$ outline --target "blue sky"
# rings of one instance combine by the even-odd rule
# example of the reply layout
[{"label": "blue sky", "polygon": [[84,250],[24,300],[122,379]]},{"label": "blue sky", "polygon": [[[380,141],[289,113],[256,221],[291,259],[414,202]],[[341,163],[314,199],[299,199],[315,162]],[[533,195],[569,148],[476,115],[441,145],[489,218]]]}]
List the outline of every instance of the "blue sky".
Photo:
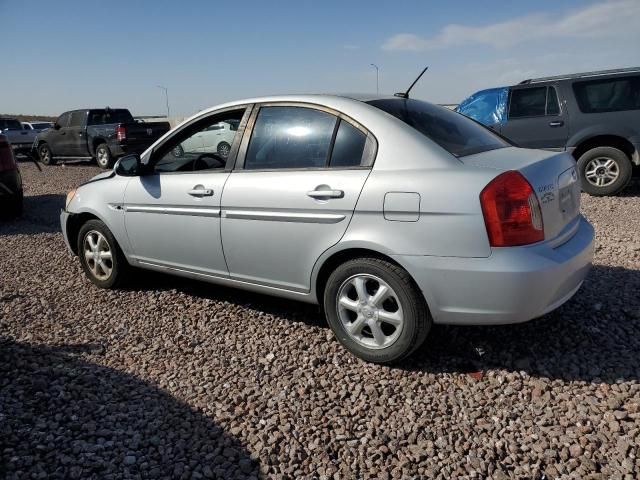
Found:
[{"label": "blue sky", "polygon": [[72,108],[109,105],[129,107],[134,114],[164,114],[164,93],[156,85],[168,86],[172,113],[186,115],[227,100],[272,93],[317,92],[375,92],[375,71],[369,63],[380,65],[380,92],[391,93],[405,89],[425,64],[431,68],[414,90],[414,97],[442,103],[457,102],[480,88],[509,84],[533,76],[640,64],[640,0],[580,1],[396,1],[272,1],[217,2],[209,1],[64,1],[20,2],[0,0],[2,64],[0,71],[0,113],[56,114]]}]

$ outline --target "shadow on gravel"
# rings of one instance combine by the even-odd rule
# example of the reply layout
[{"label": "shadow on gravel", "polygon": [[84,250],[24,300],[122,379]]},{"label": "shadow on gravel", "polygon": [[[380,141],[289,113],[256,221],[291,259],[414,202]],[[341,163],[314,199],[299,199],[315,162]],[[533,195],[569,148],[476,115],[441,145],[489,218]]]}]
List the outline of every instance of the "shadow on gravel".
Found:
[{"label": "shadow on gravel", "polygon": [[0,338],[0,470],[6,479],[31,478],[87,479],[92,478],[242,478],[257,474],[257,466],[237,441],[209,419],[163,391],[129,374],[84,361],[81,357],[97,349],[91,345],[71,346],[36,346]]},{"label": "shadow on gravel", "polygon": [[[526,371],[529,375],[553,379],[614,383],[619,380],[640,380],[640,295],[640,271],[617,267],[594,266],[578,294],[566,304],[544,317],[522,324],[498,326],[434,326],[424,346],[412,356],[395,367],[407,370],[441,373],[472,373],[495,369],[511,371]],[[316,306],[170,276],[140,271],[136,275],[132,290],[176,290],[190,295],[233,303],[317,327],[329,328]]]},{"label": "shadow on gravel", "polygon": [[43,194],[45,195],[24,196],[24,212],[22,216],[16,219],[6,220],[0,222],[0,236],[22,234],[30,235],[44,233],[60,232],[60,225],[59,220],[60,210],[64,208],[65,196],[57,194]]}]

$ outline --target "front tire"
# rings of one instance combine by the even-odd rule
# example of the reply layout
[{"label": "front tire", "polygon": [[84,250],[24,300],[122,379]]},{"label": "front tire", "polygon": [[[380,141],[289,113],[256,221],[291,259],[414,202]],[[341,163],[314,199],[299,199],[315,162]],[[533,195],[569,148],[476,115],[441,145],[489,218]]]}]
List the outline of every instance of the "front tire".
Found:
[{"label": "front tire", "polygon": [[611,147],[598,147],[587,151],[578,159],[577,164],[581,176],[582,190],[594,196],[601,196],[614,195],[620,192],[627,186],[631,179],[632,175],[632,166],[631,162],[625,153],[618,149]]},{"label": "front tire", "polygon": [[96,147],[95,152],[96,162],[100,168],[105,169],[110,169],[113,165],[113,161],[111,153],[106,143],[101,143]]},{"label": "front tire", "polygon": [[38,155],[42,163],[46,165],[55,165],[55,159],[53,155],[52,151],[48,144],[44,143],[38,147]]},{"label": "front tire", "polygon": [[327,320],[338,340],[354,355],[366,361],[376,363],[390,363],[398,361],[410,355],[423,343],[431,327],[432,321],[425,301],[419,289],[408,273],[399,266],[378,258],[358,258],[340,265],[329,277],[324,294],[324,309]]},{"label": "front tire", "polygon": [[108,289],[114,288],[124,280],[129,266],[125,257],[111,232],[102,221],[95,219],[86,222],[80,229],[77,239],[77,250],[81,265],[88,278],[96,285],[101,288]]}]

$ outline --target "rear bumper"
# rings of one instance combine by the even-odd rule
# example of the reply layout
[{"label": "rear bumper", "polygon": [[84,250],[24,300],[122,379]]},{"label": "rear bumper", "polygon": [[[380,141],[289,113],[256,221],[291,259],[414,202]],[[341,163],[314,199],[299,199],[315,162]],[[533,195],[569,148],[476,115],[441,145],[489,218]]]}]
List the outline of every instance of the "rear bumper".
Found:
[{"label": "rear bumper", "polygon": [[420,256],[399,256],[395,257],[410,273],[423,291],[435,323],[469,325],[506,324],[524,322],[541,316],[557,308],[570,299],[579,289],[591,266],[594,248],[594,228],[581,216],[577,230],[570,240],[554,248],[546,243],[528,247],[494,248],[491,255],[485,258],[430,257]]}]

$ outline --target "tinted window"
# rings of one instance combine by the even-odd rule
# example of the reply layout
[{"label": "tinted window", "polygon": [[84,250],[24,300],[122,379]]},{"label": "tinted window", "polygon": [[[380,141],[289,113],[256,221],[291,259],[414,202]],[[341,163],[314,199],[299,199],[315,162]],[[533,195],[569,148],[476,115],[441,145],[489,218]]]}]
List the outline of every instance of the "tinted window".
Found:
[{"label": "tinted window", "polygon": [[557,95],[556,91],[554,87],[548,87],[547,102],[547,106],[546,115],[558,115],[560,112]]},{"label": "tinted window", "polygon": [[395,99],[374,100],[368,103],[396,117],[417,130],[455,156],[462,156],[505,147],[510,145],[486,128],[461,114],[455,112],[448,109],[417,100],[399,98]]},{"label": "tinted window", "polygon": [[326,166],[333,133],[337,118],[333,115],[317,110],[300,107],[262,107],[257,117],[245,159],[245,169],[303,168],[320,167]]},{"label": "tinted window", "polygon": [[0,121],[0,129],[3,130],[21,130],[23,129],[22,125],[18,120],[10,119],[3,119],[1,120]]},{"label": "tinted window", "polygon": [[79,111],[77,112],[72,112],[71,115],[70,122],[69,126],[73,127],[82,126],[84,123],[85,113],[87,112],[83,111]]},{"label": "tinted window", "polygon": [[337,167],[360,166],[364,150],[366,139],[366,135],[360,130],[342,119],[338,128],[329,166]]},{"label": "tinted window", "polygon": [[628,77],[586,81],[573,83],[573,88],[580,110],[585,113],[590,113],[631,110],[640,109],[640,76],[628,76]]},{"label": "tinted window", "polygon": [[110,109],[108,110],[96,110],[90,111],[88,122],[89,125],[98,125],[118,123],[133,123],[134,120],[129,111],[124,109]]},{"label": "tinted window", "polygon": [[546,95],[547,87],[538,87],[512,90],[509,109],[509,118],[540,116],[544,116],[546,109]]},{"label": "tinted window", "polygon": [[61,115],[56,122],[59,126],[64,127],[68,126],[69,121],[70,117],[70,113],[65,113]]}]

